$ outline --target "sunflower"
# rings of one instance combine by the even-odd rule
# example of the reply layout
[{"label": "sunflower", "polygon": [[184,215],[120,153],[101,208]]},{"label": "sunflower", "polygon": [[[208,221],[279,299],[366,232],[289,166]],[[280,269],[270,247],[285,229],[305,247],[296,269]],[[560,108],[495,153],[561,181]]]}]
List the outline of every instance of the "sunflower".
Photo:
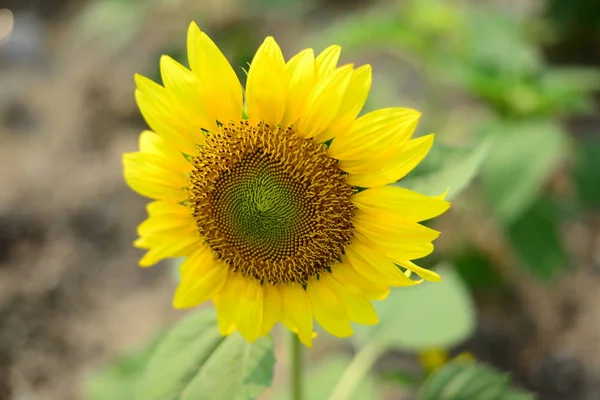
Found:
[{"label": "sunflower", "polygon": [[[135,246],[147,250],[139,264],[145,268],[169,257],[186,257],[180,268],[181,281],[172,300],[176,308],[189,308],[212,299],[217,312],[219,330],[224,336],[237,330],[249,342],[269,332],[279,320],[297,335],[306,346],[312,346],[313,319],[334,336],[343,337],[353,334],[351,323],[374,324],[379,320],[370,301],[385,299],[391,286],[412,286],[424,280],[438,281],[440,276],[411,262],[430,254],[439,232],[418,223],[442,214],[450,205],[442,196],[430,197],[393,185],[413,169],[424,158],[433,144],[433,135],[411,138],[421,114],[409,108],[384,108],[358,117],[371,87],[371,66],[338,65],[340,46],[330,46],[315,57],[312,49],[303,50],[286,62],[276,41],[270,36],[259,47],[248,69],[245,94],[232,67],[211,39],[193,23],[189,27],[187,43],[189,69],[164,55],[160,61],[163,86],[136,74],[136,104],[152,130],[141,132],[138,152],[124,154],[124,177],[131,189],[154,200],[147,205],[148,218],[139,225]],[[411,279],[412,272],[422,279]]]}]

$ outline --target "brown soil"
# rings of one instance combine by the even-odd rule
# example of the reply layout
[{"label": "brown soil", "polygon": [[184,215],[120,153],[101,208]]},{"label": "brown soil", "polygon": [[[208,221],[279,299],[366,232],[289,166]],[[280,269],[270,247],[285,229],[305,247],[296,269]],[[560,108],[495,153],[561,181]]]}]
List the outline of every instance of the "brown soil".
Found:
[{"label": "brown soil", "polygon": [[[74,33],[68,15],[48,21],[29,11],[14,12],[20,27],[12,39],[32,39],[34,47],[0,44],[0,202],[0,399],[66,400],[83,398],[83,386],[88,375],[126,350],[150,337],[161,327],[181,315],[171,307],[171,297],[175,284],[166,265],[143,270],[136,265],[141,252],[132,247],[136,226],[145,216],[145,200],[128,189],[122,179],[121,153],[136,150],[138,133],[145,127],[133,100],[133,74],[157,55],[173,33],[172,25],[165,24],[159,29],[152,28],[160,14],[149,14],[133,51],[116,53],[105,50],[90,41],[82,41]],[[177,35],[180,40],[187,24],[185,13],[179,13],[184,30]]]},{"label": "brown soil", "polygon": [[[246,23],[239,20],[239,7],[235,0],[221,1],[185,2],[187,8],[163,5],[148,13],[126,50],[104,46],[99,38],[82,40],[73,22],[83,6],[75,0],[67,3],[70,12],[48,12],[43,0],[26,2],[37,14],[21,10],[22,26],[33,24],[28,34],[35,42],[11,49],[0,40],[0,242],[0,400],[82,400],[85,378],[116,356],[153,335],[160,328],[182,315],[170,307],[171,296],[175,284],[166,265],[143,270],[135,265],[142,253],[131,246],[137,225],[144,217],[145,200],[128,189],[122,180],[121,153],[136,149],[138,132],[146,127],[133,102],[133,72],[151,73],[161,52],[172,43],[181,43],[191,15],[201,15],[213,31]],[[555,287],[548,287],[513,271],[517,265],[495,227],[478,217],[467,225],[479,228],[463,233],[506,267],[504,273],[516,282],[510,303],[480,298],[480,330],[468,347],[483,360],[516,374],[516,382],[539,391],[541,399],[597,399],[600,361],[599,267],[600,220],[576,221],[564,231],[580,271],[563,277]],[[286,33],[281,41],[291,43],[298,24],[285,20],[273,25],[267,17],[267,26]],[[454,229],[465,223],[448,221]]]}]

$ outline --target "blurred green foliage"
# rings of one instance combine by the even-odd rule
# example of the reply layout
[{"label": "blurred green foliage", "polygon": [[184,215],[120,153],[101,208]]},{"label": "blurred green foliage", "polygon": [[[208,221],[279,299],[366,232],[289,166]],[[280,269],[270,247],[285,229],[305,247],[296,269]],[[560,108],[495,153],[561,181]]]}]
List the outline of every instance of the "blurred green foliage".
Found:
[{"label": "blurred green foliage", "polygon": [[559,162],[564,161],[567,150],[567,138],[556,124],[548,120],[528,120],[520,122],[509,121],[496,124],[490,132],[493,141],[491,145],[492,150],[488,155],[483,165],[481,178],[483,189],[500,223],[504,225],[509,225],[519,219],[542,192],[550,176],[555,172]]},{"label": "blurred green foliage", "polygon": [[531,400],[535,399],[531,394],[509,387],[509,375],[501,374],[486,366],[467,361],[455,361],[448,364],[430,376],[421,388],[417,400]]},{"label": "blurred green foliage", "polygon": [[[422,74],[425,90],[421,100],[416,100],[435,121],[449,121],[448,115],[457,110],[439,101],[445,87],[454,88],[476,99],[486,108],[464,114],[468,118],[484,118],[474,124],[464,123],[459,142],[470,142],[459,161],[455,152],[445,150],[449,143],[458,141],[455,137],[448,137],[443,132],[460,131],[461,126],[436,126],[438,146],[418,170],[399,184],[430,194],[439,194],[448,186],[452,197],[454,188],[460,189],[475,177],[481,163],[480,185],[491,209],[508,239],[515,244],[514,250],[534,274],[542,278],[554,277],[567,262],[556,230],[560,223],[560,214],[546,211],[543,217],[545,224],[538,224],[539,220],[526,214],[535,211],[540,198],[548,197],[548,182],[573,153],[573,144],[564,128],[561,118],[574,113],[589,113],[593,108],[592,93],[600,88],[600,71],[578,67],[552,67],[544,59],[541,48],[543,38],[529,21],[516,19],[485,7],[437,0],[411,0],[397,4],[397,8],[377,7],[338,21],[312,37],[310,41],[339,42],[347,51],[362,52],[380,49],[393,54]],[[592,183],[594,168],[589,164],[593,158],[582,155],[579,159],[578,180],[587,180],[581,191],[589,199],[597,186]],[[402,72],[394,71],[392,77],[385,78],[381,88],[374,83],[375,91],[403,82]],[[541,251],[533,251],[530,247],[552,249],[547,257],[540,258]],[[439,167],[439,173],[424,170]],[[371,108],[378,108],[384,104],[371,104]],[[465,177],[464,183],[454,177]]]},{"label": "blurred green foliage", "polygon": [[445,198],[450,201],[461,192],[468,187],[477,174],[489,150],[490,140],[483,140],[473,148],[462,148],[440,145],[435,146],[430,152],[426,160],[419,165],[408,177],[395,185],[401,186],[431,196],[436,196],[448,192]]},{"label": "blurred green foliage", "polygon": [[[326,399],[330,398],[335,383],[341,379],[347,367],[352,360],[351,357],[343,355],[333,355],[326,358],[307,371],[306,382],[307,380],[305,399]],[[349,400],[375,400],[379,399],[376,380],[372,376],[367,376],[359,382],[348,399]],[[277,392],[274,400],[290,400],[291,398],[286,386],[281,386]]]},{"label": "blurred green foliage", "polygon": [[592,34],[600,31],[600,3],[595,0],[573,0],[568,2],[561,0],[549,0],[547,6],[547,15],[552,23],[559,31],[563,35],[569,36],[580,34]]},{"label": "blurred green foliage", "polygon": [[523,265],[542,278],[548,280],[555,278],[560,269],[568,264],[567,254],[561,243],[559,221],[563,210],[552,197],[546,196],[538,199],[522,217],[509,227],[508,236],[512,245],[523,261]]},{"label": "blurred green foliage", "polygon": [[237,334],[224,337],[219,334],[215,314],[213,308],[205,308],[190,315],[172,328],[157,347],[147,365],[140,391],[137,398],[141,400],[169,400],[236,399],[245,400],[254,398],[271,385],[275,360],[272,337],[265,336],[250,344]]},{"label": "blurred green foliage", "polygon": [[455,257],[454,261],[457,272],[470,290],[476,293],[482,291],[489,293],[493,293],[497,294],[503,291],[508,283],[486,255],[474,246],[470,245],[458,253]]},{"label": "blurred green foliage", "polygon": [[418,351],[433,347],[448,348],[459,344],[471,335],[475,327],[474,308],[471,297],[459,277],[450,267],[443,265],[435,269],[443,278],[442,282],[436,283],[425,282],[417,286],[392,290],[386,300],[374,303],[380,319],[380,324],[369,326],[356,326],[354,339],[358,349],[374,343],[378,346],[403,350]]},{"label": "blurred green foliage", "polygon": [[[467,203],[491,214],[525,272],[551,283],[569,262],[560,233],[567,209],[587,212],[600,209],[600,141],[577,143],[564,128],[564,117],[593,111],[592,94],[600,89],[600,71],[578,67],[558,67],[550,65],[541,53],[548,31],[540,28],[544,21],[515,18],[479,5],[437,0],[410,0],[383,5],[374,4],[357,13],[342,15],[303,38],[308,47],[323,48],[332,43],[343,45],[344,55],[367,52],[373,59],[384,53],[399,62],[387,70],[376,71],[367,110],[399,104],[425,110],[424,128],[436,127],[436,144],[427,159],[399,185],[430,195],[439,195],[449,189],[448,198],[460,203],[461,197],[476,193]],[[476,324],[475,307],[471,292],[497,290],[511,284],[486,251],[472,246],[465,250],[447,253],[445,265],[437,269],[444,278],[443,282],[393,290],[386,300],[375,304],[381,319],[377,326],[356,327],[354,358],[334,355],[310,371],[309,399],[324,399],[336,392],[336,382],[349,385],[348,398],[375,399],[379,382],[369,371],[381,354],[394,349],[416,354],[429,348],[448,348],[462,343],[473,334]],[[248,345],[235,335],[225,339],[219,337],[210,308],[181,321],[159,345],[124,358],[90,382],[91,400],[130,398],[143,378],[142,399],[201,398],[204,393],[220,393],[227,398],[253,398],[271,383],[274,360],[271,338]],[[419,400],[437,399],[526,400],[534,397],[508,387],[508,377],[476,363],[452,362],[429,377],[419,393]],[[101,43],[116,51],[129,45],[142,25],[146,10],[164,0],[108,0],[95,2],[81,18],[80,29],[87,36],[102,38]],[[255,29],[251,23],[241,21],[212,35],[215,41],[230,51],[231,64],[244,66],[252,59]],[[550,0],[549,12],[556,27],[569,30],[578,19],[595,20],[592,12],[582,16],[572,3]],[[299,13],[318,6],[312,1],[308,7],[298,0],[252,0],[247,9],[284,11],[290,6]],[[551,182],[560,173],[572,174],[566,167],[571,166],[576,195],[567,201],[554,193]],[[420,86],[410,95],[399,89],[413,82],[415,75]],[[165,50],[185,64],[182,46]],[[415,387],[419,380],[408,380],[401,384]],[[577,0],[591,9],[595,6],[588,0]],[[224,362],[209,362],[217,353]],[[241,81],[245,79],[242,69],[237,69]],[[466,103],[461,110],[454,103]]]},{"label": "blurred green foliage", "polygon": [[92,377],[87,384],[87,397],[91,400],[128,399],[135,399],[140,391],[142,382],[141,379],[145,370],[146,366],[161,340],[164,336],[161,334],[141,349],[136,351],[132,351],[118,359],[101,373]]},{"label": "blurred green foliage", "polygon": [[600,140],[596,139],[587,141],[578,145],[576,155],[574,162],[574,179],[577,191],[578,197],[582,207],[586,210],[600,210]]},{"label": "blurred green foliage", "polygon": [[271,336],[265,336],[250,344],[237,334],[224,337],[219,334],[214,309],[209,307],[191,314],[174,326],[165,334],[152,342],[143,350],[123,357],[101,374],[93,378],[88,385],[88,397],[92,400],[123,400],[127,399],[148,400],[203,400],[224,399],[241,400],[254,399],[271,385],[275,361],[273,340]]}]

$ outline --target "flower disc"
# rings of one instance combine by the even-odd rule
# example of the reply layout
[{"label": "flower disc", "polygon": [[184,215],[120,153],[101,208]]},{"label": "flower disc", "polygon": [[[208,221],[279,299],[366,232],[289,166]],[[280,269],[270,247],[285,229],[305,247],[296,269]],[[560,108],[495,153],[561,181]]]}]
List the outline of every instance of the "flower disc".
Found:
[{"label": "flower disc", "polygon": [[276,283],[296,282],[303,284],[338,260],[352,235],[352,216],[355,208],[351,201],[353,190],[334,159],[327,156],[325,146],[299,137],[291,128],[270,127],[263,123],[254,126],[247,122],[229,125],[208,136],[201,155],[192,159],[194,169],[191,173],[190,199],[199,230],[215,253],[235,271],[263,282]]}]

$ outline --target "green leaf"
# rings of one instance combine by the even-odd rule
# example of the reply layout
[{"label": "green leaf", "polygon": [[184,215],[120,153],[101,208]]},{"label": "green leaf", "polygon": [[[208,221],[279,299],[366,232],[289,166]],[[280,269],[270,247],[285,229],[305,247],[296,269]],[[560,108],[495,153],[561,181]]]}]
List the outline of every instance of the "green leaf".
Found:
[{"label": "green leaf", "polygon": [[521,217],[507,228],[508,236],[514,248],[524,263],[535,275],[546,280],[550,280],[554,278],[559,270],[567,265],[568,259],[559,234],[561,222],[561,209],[551,197],[542,196]]},{"label": "green leaf", "polygon": [[[473,7],[470,11],[465,10],[471,18],[468,19],[469,29],[467,48],[467,62],[481,71],[496,75],[521,76],[526,76],[537,71],[541,68],[542,62],[538,49],[526,35],[525,25],[520,23],[506,14],[498,13],[491,10]],[[511,55],[510,59],[504,56],[508,51]]]},{"label": "green leaf", "polygon": [[329,25],[324,30],[316,32],[308,37],[306,41],[316,48],[325,48],[331,43],[339,43],[346,51],[350,51],[378,44],[396,44],[410,32],[401,22],[401,18],[395,13],[386,12],[376,9],[347,16],[346,18],[336,21]]},{"label": "green leaf", "polygon": [[449,363],[429,377],[421,388],[417,400],[534,400],[533,395],[510,387],[508,375],[500,373],[489,367],[471,362],[455,361]]},{"label": "green leaf", "polygon": [[447,348],[458,344],[468,338],[472,333],[475,327],[475,314],[471,296],[455,271],[449,267],[443,266],[435,270],[442,276],[442,282],[435,283],[427,282],[409,288],[393,288],[387,299],[374,303],[380,319],[379,324],[371,326],[357,326],[355,340],[361,345],[371,342],[400,349],[417,351],[429,348]]},{"label": "green leaf", "polygon": [[469,247],[455,256],[454,262],[456,270],[468,287],[475,292],[484,290],[487,294],[496,293],[503,289],[507,283],[505,279],[489,258],[475,247]]},{"label": "green leaf", "polygon": [[100,373],[90,379],[87,385],[87,399],[96,400],[134,399],[136,394],[139,390],[139,385],[147,364],[157,345],[164,336],[161,334],[142,349],[130,353],[117,359],[114,364],[110,366]]},{"label": "green leaf", "polygon": [[574,68],[554,68],[546,71],[540,78],[539,84],[544,96],[545,105],[548,113],[566,112],[577,113],[594,113],[594,103],[593,99],[590,95],[600,89],[600,72],[594,69]]},{"label": "green leaf", "polygon": [[536,199],[546,182],[565,156],[567,142],[565,136],[555,124],[549,121],[530,121],[517,123],[508,123],[496,126],[492,132],[493,139],[488,156],[482,167],[482,177],[483,187],[487,197],[494,209],[496,215],[501,222],[507,224],[519,217]]},{"label": "green leaf", "polygon": [[575,158],[574,173],[574,179],[577,189],[579,200],[586,208],[593,209],[600,209],[600,185],[597,183],[600,182],[600,140],[587,140],[578,146]]},{"label": "green leaf", "polygon": [[227,399],[238,400],[253,399],[261,393],[271,384],[275,360],[273,341],[270,336],[261,338],[251,344],[247,342],[237,333],[226,337],[219,336],[213,308],[208,308],[193,314],[186,318],[172,329],[157,349],[150,362],[139,398],[141,400],[198,400]]},{"label": "green leaf", "polygon": [[394,371],[388,372],[383,374],[383,378],[389,381],[394,383],[398,386],[405,387],[414,387],[421,378],[414,372],[412,374],[407,371],[397,370]]},{"label": "green leaf", "polygon": [[76,39],[85,43],[90,42],[104,51],[115,52],[126,46],[134,39],[135,35],[141,27],[147,10],[147,4],[141,2],[137,3],[129,2],[105,1],[100,1],[87,4],[76,20],[74,26]]},{"label": "green leaf", "polygon": [[489,145],[489,141],[483,141],[475,147],[468,150],[445,147],[441,147],[431,155],[434,160],[431,163],[425,164],[424,168],[433,163],[436,166],[431,170],[416,176],[412,175],[400,181],[397,185],[408,188],[420,193],[433,196],[443,194],[448,188],[449,190],[446,198],[450,200],[466,189],[477,174],[488,152]]}]

